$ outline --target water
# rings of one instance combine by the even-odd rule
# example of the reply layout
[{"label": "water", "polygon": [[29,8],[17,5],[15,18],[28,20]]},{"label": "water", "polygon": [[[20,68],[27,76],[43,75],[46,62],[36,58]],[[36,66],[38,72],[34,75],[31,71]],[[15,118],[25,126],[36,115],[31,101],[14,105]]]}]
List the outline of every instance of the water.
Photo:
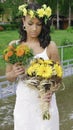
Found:
[{"label": "water", "polygon": [[[61,91],[63,90],[59,90],[56,94],[58,107],[59,108],[60,122],[60,130],[73,130],[73,79],[72,81],[73,77],[68,77],[67,79],[63,79],[65,80],[63,81],[65,85],[65,90]],[[15,100],[15,96],[11,96],[11,97],[4,99],[0,100],[0,130],[6,130],[10,129],[8,130],[13,130],[13,112]]]}]

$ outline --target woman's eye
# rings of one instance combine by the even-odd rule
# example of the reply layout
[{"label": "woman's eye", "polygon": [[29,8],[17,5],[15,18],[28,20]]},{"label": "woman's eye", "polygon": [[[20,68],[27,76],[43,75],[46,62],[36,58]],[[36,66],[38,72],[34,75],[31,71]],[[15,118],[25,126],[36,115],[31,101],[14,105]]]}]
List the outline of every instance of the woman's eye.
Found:
[{"label": "woman's eye", "polygon": [[[37,23],[36,26],[41,26],[42,24],[41,23]],[[30,24],[30,26],[35,24],[31,23],[28,23],[29,26]]]},{"label": "woman's eye", "polygon": [[40,26],[43,24],[40,23],[36,25]]},{"label": "woman's eye", "polygon": [[34,23],[28,23],[28,25],[32,25]]}]

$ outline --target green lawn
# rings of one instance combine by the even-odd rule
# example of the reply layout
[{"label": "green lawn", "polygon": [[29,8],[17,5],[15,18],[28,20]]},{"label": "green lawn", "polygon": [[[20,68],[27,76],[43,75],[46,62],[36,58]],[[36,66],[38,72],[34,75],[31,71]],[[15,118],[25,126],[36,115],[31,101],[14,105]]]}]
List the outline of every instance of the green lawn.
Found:
[{"label": "green lawn", "polygon": [[9,44],[9,42],[15,39],[18,39],[19,37],[18,31],[14,31],[16,30],[12,31],[4,31],[0,32],[0,54],[1,54],[3,49]]},{"label": "green lawn", "polygon": [[52,40],[54,40],[55,41],[57,45],[61,45],[63,41],[67,40],[71,42],[73,42],[73,33],[69,32],[66,30],[59,30],[55,31],[55,32],[51,34]]},{"label": "green lawn", "polygon": [[[19,35],[18,30],[14,30],[10,31],[4,31],[0,32],[0,55],[1,55],[3,51],[9,43],[11,41],[17,39],[19,39]],[[59,46],[63,43],[63,41],[67,40],[73,42],[73,34],[69,32],[68,32],[65,30],[58,30],[53,33],[51,33],[51,39],[55,41],[58,47]],[[64,49],[64,60],[67,59],[65,60],[69,59],[72,59],[73,57],[73,47],[69,48]],[[0,58],[0,71],[2,71],[3,73],[5,66],[5,65],[4,61]],[[60,53],[60,50],[59,51]]]},{"label": "green lawn", "polygon": [[[17,30],[12,31],[14,30],[10,31],[4,31],[0,32],[0,54],[1,54],[3,49],[9,44],[9,42],[15,39],[19,39],[19,34]],[[68,32],[65,30],[57,30],[59,31],[55,31],[54,33],[51,33],[51,39],[55,41],[58,46],[62,45],[61,44],[65,39],[70,41],[73,42],[73,33]]]}]

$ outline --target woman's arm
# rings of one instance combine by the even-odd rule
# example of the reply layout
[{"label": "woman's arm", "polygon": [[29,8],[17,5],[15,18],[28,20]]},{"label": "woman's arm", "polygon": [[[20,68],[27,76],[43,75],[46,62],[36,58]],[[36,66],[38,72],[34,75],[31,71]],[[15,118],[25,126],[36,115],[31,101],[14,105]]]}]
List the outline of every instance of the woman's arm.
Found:
[{"label": "woman's arm", "polygon": [[[55,43],[53,42],[51,42],[47,49],[47,53],[50,60],[51,59],[59,63],[60,63],[60,57],[59,59],[58,49]],[[45,94],[44,99],[46,102],[50,102],[52,97],[52,92],[51,91],[47,91],[49,92]]]},{"label": "woman's arm", "polygon": [[[23,70],[24,72],[23,66],[21,66],[17,63],[13,65],[11,64],[7,64],[6,69],[6,76],[7,80],[11,81],[12,82],[16,80],[19,74],[22,74]],[[14,40],[10,42],[9,45],[17,44],[19,40]]]},{"label": "woman's arm", "polygon": [[13,69],[13,65],[9,64],[7,64],[6,69],[6,76],[7,80],[11,81],[12,82],[16,80],[16,78],[17,78]]},{"label": "woman's arm", "polygon": [[8,80],[12,82],[14,82],[17,78],[18,76],[24,73],[25,73],[25,71],[24,66],[19,64],[20,63],[15,63],[14,65],[11,64],[7,64],[6,69],[6,76],[7,80]]},{"label": "woman's arm", "polygon": [[58,49],[56,44],[54,43],[56,42],[51,41],[51,42],[47,49],[47,53],[50,59],[54,60],[56,62],[60,63],[60,59]]}]

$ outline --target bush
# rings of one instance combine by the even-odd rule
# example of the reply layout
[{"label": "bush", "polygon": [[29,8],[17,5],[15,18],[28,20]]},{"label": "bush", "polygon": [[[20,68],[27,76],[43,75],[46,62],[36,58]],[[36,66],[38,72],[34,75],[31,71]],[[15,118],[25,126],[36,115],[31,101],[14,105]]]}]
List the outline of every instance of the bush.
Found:
[{"label": "bush", "polygon": [[1,25],[0,27],[0,31],[3,31],[4,29]]},{"label": "bush", "polygon": [[73,27],[71,26],[69,26],[66,30],[71,33],[73,33]]},{"label": "bush", "polygon": [[67,45],[73,44],[73,42],[68,39],[63,39],[63,41],[61,43],[62,46]]},{"label": "bush", "polygon": [[19,23],[5,23],[7,24],[3,24],[0,26],[4,29],[2,30],[14,30],[18,28],[19,27]]},{"label": "bush", "polygon": [[51,26],[50,29],[51,33],[54,33],[55,31],[55,26]]}]

